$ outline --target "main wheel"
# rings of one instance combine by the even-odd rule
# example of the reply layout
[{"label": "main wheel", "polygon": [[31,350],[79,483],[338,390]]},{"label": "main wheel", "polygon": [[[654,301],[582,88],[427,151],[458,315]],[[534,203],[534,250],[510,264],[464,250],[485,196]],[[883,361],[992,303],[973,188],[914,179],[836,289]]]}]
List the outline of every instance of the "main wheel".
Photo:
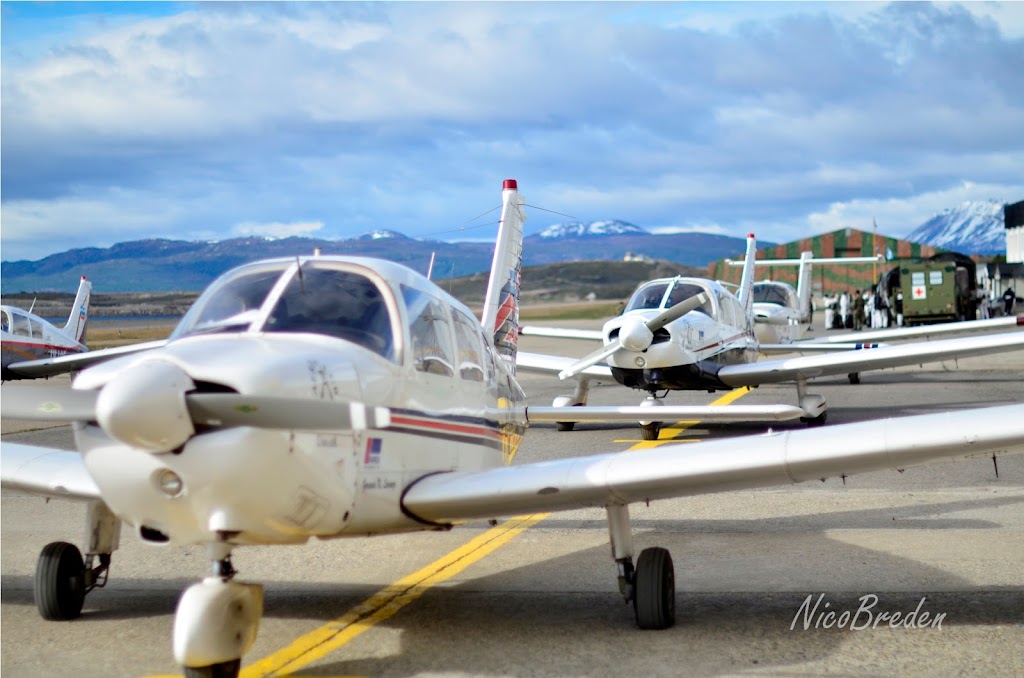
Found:
[{"label": "main wheel", "polygon": [[848,379],[850,384],[860,384],[860,377],[859,373],[848,373]]},{"label": "main wheel", "polygon": [[636,564],[634,606],[637,625],[642,629],[660,630],[671,627],[675,621],[675,594],[674,569],[670,553],[665,548],[653,547],[642,550]]},{"label": "main wheel", "polygon": [[652,422],[654,423],[640,425],[642,439],[646,441],[658,440],[661,427],[661,422]]},{"label": "main wheel", "polygon": [[235,678],[239,675],[241,660],[237,659],[207,666],[199,667],[184,667],[184,671],[186,678]]},{"label": "main wheel", "polygon": [[810,426],[818,426],[822,425],[826,422],[827,416],[827,410],[815,417],[801,417],[801,421]]},{"label": "main wheel", "polygon": [[575,422],[556,422],[557,430],[561,432],[568,431],[573,431]]},{"label": "main wheel", "polygon": [[65,542],[54,542],[45,546],[38,559],[34,579],[34,596],[38,610],[44,619],[60,621],[74,619],[80,616],[85,596],[85,565],[80,551],[75,545]]}]

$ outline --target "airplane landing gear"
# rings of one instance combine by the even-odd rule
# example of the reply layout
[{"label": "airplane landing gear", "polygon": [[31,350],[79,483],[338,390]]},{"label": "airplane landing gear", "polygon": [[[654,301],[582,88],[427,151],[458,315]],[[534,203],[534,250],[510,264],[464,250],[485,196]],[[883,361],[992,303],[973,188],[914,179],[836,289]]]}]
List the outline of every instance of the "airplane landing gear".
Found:
[{"label": "airplane landing gear", "polygon": [[208,552],[213,562],[214,574],[189,587],[179,601],[174,624],[174,656],[189,678],[236,678],[240,670],[241,658],[251,647],[256,638],[263,605],[263,586],[233,581],[235,572],[230,559],[231,546],[225,542],[208,544]]},{"label": "airplane landing gear", "polygon": [[[552,403],[552,407],[563,407],[582,406],[586,405],[589,393],[589,379],[581,377],[577,380],[573,395],[564,395],[556,397]],[[573,430],[575,422],[556,422],[557,430],[561,432]]]},{"label": "airplane landing gear", "polygon": [[[658,439],[662,425],[661,421],[640,421],[641,438],[646,441],[652,441]],[[658,398],[655,392],[651,391],[650,395],[646,399],[640,403],[641,407],[659,407],[663,405],[662,399]]]},{"label": "airplane landing gear", "polygon": [[642,550],[634,568],[632,557],[634,550],[628,507],[624,505],[611,505],[606,507],[612,551],[618,570],[619,588],[626,602],[633,605],[637,627],[647,630],[659,630],[671,627],[675,622],[675,587],[674,568],[669,551],[660,547],[652,547]]},{"label": "airplane landing gear", "polygon": [[809,394],[807,391],[807,383],[805,378],[798,378],[797,383],[797,388],[799,403],[799,407],[804,410],[805,416],[801,417],[801,421],[811,426],[817,426],[825,423],[827,416],[827,405],[824,397],[817,394]]},{"label": "airplane landing gear", "polygon": [[33,584],[33,592],[38,611],[44,619],[52,621],[67,621],[80,617],[86,594],[93,589],[106,585],[112,553],[118,547],[121,523],[102,502],[95,502],[89,505],[87,516],[87,556],[83,559],[81,552],[75,545],[67,542],[52,542],[44,547],[37,561]]}]

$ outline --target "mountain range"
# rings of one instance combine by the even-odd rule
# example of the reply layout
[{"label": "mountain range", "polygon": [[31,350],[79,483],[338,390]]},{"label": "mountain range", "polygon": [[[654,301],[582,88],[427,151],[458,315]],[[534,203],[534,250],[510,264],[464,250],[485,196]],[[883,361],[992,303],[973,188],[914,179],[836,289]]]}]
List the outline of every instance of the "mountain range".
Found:
[{"label": "mountain range", "polygon": [[[311,254],[318,248],[322,253],[377,257],[400,262],[426,274],[433,255],[433,279],[440,281],[489,270],[493,251],[493,242],[452,242],[416,239],[383,228],[351,239],[329,240],[300,237],[276,238],[245,237],[219,241],[187,241],[156,239],[120,243],[108,248],[73,249],[35,261],[0,262],[0,274],[5,292],[32,291],[67,291],[82,274],[94,281],[99,292],[199,291],[227,269],[257,259]],[[654,234],[625,220],[557,223],[524,238],[524,265],[530,266],[571,261],[623,260],[627,255],[700,267],[721,258],[741,256],[745,245],[742,238],[702,233]],[[992,255],[1006,252],[1002,201],[967,202],[933,217],[902,239],[968,254]],[[775,243],[758,242],[766,247]]]},{"label": "mountain range", "polygon": [[[493,242],[451,242],[415,239],[391,230],[379,230],[350,239],[328,240],[300,237],[278,238],[246,237],[213,242],[152,239],[120,243],[111,247],[73,249],[35,261],[0,262],[0,277],[8,294],[24,291],[66,291],[83,274],[95,283],[98,292],[145,292],[201,290],[224,271],[247,262],[266,258],[311,255],[318,248],[323,255],[336,254],[375,257],[399,262],[426,274],[433,256],[433,279],[440,281],[489,270],[493,253]],[[558,224],[524,239],[524,265],[530,266],[571,261],[622,260],[630,253],[635,258],[655,259],[690,266],[705,267],[709,261],[742,255],[746,244],[743,238],[701,233],[657,235],[624,221],[602,221],[589,224]]]}]

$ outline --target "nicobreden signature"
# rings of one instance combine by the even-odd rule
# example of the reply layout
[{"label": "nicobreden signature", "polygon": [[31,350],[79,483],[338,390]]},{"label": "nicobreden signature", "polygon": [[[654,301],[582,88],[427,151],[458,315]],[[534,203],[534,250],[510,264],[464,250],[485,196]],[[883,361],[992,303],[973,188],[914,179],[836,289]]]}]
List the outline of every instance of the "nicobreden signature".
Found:
[{"label": "nicobreden signature", "polygon": [[886,611],[875,610],[879,600],[876,594],[867,594],[859,598],[860,606],[854,611],[833,609],[832,603],[826,601],[822,604],[825,594],[819,594],[816,601],[811,593],[802,603],[793,619],[789,630],[794,630],[802,620],[802,630],[825,628],[835,628],[856,631],[876,628],[881,625],[893,628],[935,628],[941,630],[942,621],[947,617],[945,613],[934,614],[922,609],[927,597],[922,597],[916,608],[912,612]]}]

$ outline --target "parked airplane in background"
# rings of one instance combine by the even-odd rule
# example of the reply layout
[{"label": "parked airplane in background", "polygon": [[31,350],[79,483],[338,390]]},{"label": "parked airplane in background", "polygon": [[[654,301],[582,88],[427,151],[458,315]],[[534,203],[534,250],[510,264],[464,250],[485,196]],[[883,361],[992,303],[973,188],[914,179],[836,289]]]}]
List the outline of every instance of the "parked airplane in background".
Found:
[{"label": "parked airplane in background", "polygon": [[[256,262],[226,273],[206,289],[163,347],[106,362],[79,373],[73,389],[13,384],[5,394],[3,416],[73,422],[77,453],[9,443],[0,448],[0,478],[4,487],[88,502],[86,560],[75,545],[56,541],[42,549],[34,581],[37,606],[47,620],[79,617],[87,591],[106,583],[112,553],[118,546],[122,521],[149,544],[204,544],[214,572],[182,594],[174,620],[174,655],[189,676],[234,676],[255,637],[263,606],[262,586],[237,581],[230,554],[241,545],[299,544],[311,539],[445,529],[465,520],[592,506],[605,508],[620,587],[641,628],[666,628],[675,618],[674,566],[666,549],[645,548],[635,562],[628,504],[654,499],[783,484],[966,455],[1024,452],[1023,405],[677,446],[623,455],[614,453],[508,467],[530,420],[549,408],[528,408],[515,375],[523,206],[515,181],[505,180],[501,223],[481,326],[466,307],[419,274],[396,263],[359,257],[304,257]],[[705,289],[683,304],[708,303]],[[669,323],[663,310],[649,324]]]},{"label": "parked airplane in background", "polygon": [[29,376],[19,370],[19,365],[24,362],[86,352],[85,338],[91,289],[91,283],[83,275],[67,322],[61,329],[29,311],[9,305],[0,305],[0,319],[2,323],[0,330],[0,350],[2,354],[2,380],[22,379]]},{"label": "parked airplane in background", "polygon": [[[557,374],[562,379],[576,379],[574,394],[557,397],[553,404],[568,412],[586,404],[591,380],[609,375],[621,384],[649,392],[641,407],[664,406],[659,391],[684,390],[715,390],[782,382],[796,382],[798,402],[804,422],[823,424],[828,410],[823,396],[807,392],[809,378],[923,363],[1024,348],[1024,331],[877,348],[757,362],[761,347],[754,332],[753,293],[755,238],[750,234],[738,296],[714,280],[687,277],[665,278],[644,283],[635,291],[622,314],[606,322],[601,333],[604,347],[579,360],[521,352],[516,359],[520,369]],[[657,440],[662,424],[661,410],[649,410],[640,424],[644,440]],[[559,426],[560,430],[571,430],[575,424],[569,416]],[[592,332],[579,335],[588,339]]]}]

